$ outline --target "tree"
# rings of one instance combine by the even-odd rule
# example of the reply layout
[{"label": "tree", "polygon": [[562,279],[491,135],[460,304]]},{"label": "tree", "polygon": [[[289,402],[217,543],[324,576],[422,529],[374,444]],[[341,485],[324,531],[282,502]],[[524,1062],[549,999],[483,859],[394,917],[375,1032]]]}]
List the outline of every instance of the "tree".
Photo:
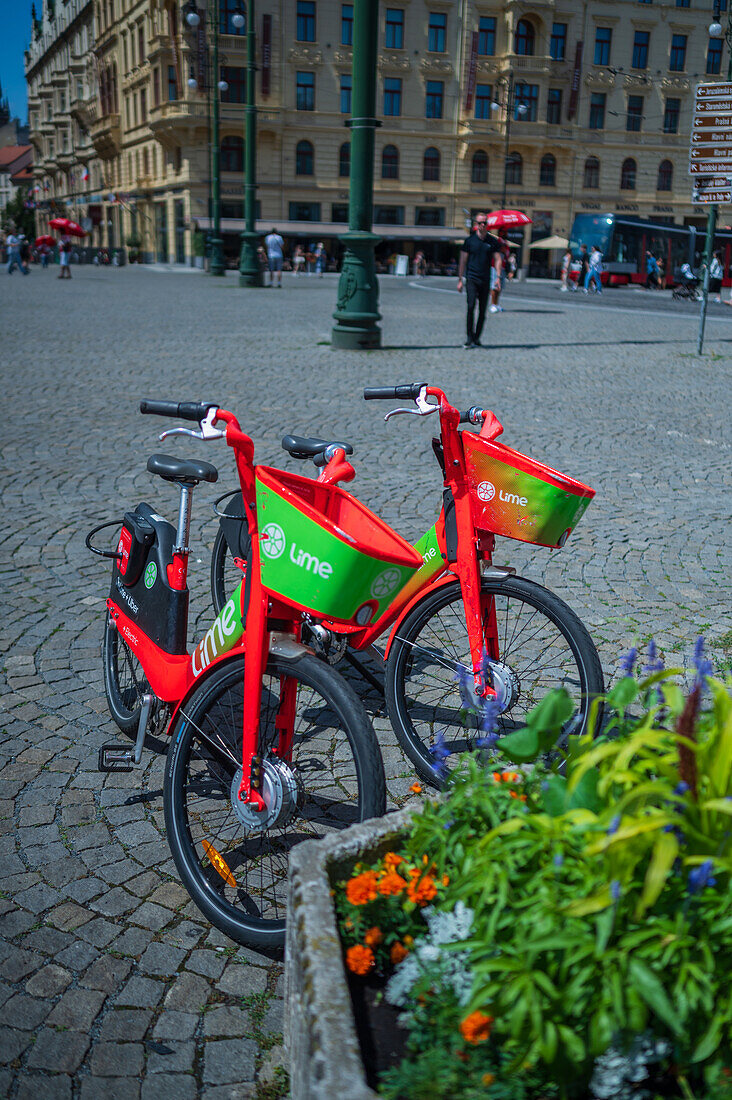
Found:
[{"label": "tree", "polygon": [[7,204],[5,213],[6,223],[14,225],[16,232],[23,232],[28,239],[33,239],[35,235],[35,216],[34,211],[25,205],[26,187],[21,187],[16,192],[15,196]]}]

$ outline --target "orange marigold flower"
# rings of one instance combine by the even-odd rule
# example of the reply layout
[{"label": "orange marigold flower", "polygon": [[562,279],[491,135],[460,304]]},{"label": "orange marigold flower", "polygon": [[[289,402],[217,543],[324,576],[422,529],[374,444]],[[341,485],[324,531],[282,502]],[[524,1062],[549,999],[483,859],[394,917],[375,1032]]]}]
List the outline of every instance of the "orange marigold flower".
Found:
[{"label": "orange marigold flower", "polygon": [[384,866],[389,870],[394,870],[404,861],[403,857],[398,854],[393,852],[388,852],[384,858]]},{"label": "orange marigold flower", "polygon": [[358,975],[364,975],[374,966],[374,954],[370,947],[358,944],[346,950],[346,962],[349,970]]},{"label": "orange marigold flower", "polygon": [[353,928],[353,923],[351,919],[352,918],[347,918],[344,922],[345,928],[349,930]]},{"label": "orange marigold flower", "polygon": [[491,1073],[485,1073],[482,1077],[482,1084],[487,1087],[494,1083],[496,1079],[495,1075]]},{"label": "orange marigold flower", "polygon": [[390,959],[393,964],[396,965],[402,961],[407,956],[408,952],[407,948],[401,943],[397,941],[397,942],[393,944],[390,950]]},{"label": "orange marigold flower", "polygon": [[411,793],[418,794],[422,793],[422,787],[417,781],[411,785],[409,789]]},{"label": "orange marigold flower", "polygon": [[444,874],[442,878],[442,885],[446,887],[449,883],[450,880],[448,875]]},{"label": "orange marigold flower", "polygon": [[366,932],[364,937],[365,943],[370,947],[374,947],[383,941],[383,934],[377,926],[374,926]]},{"label": "orange marigold flower", "polygon": [[395,872],[392,871],[382,876],[378,883],[377,890],[383,896],[395,896],[400,894],[406,886],[405,880]]},{"label": "orange marigold flower", "polygon": [[371,871],[365,871],[349,881],[346,888],[346,896],[349,903],[353,905],[362,905],[377,898],[377,877],[375,872]]},{"label": "orange marigold flower", "polygon": [[502,772],[502,779],[507,782],[514,782],[518,780],[519,776],[517,772],[507,771]]},{"label": "orange marigold flower", "polygon": [[489,1038],[493,1021],[493,1017],[487,1015],[479,1011],[475,1011],[468,1016],[460,1025],[460,1030],[466,1042],[473,1044],[477,1044],[485,1041]]},{"label": "orange marigold flower", "polygon": [[493,773],[492,774],[493,780],[498,783],[501,782],[501,773],[499,772],[495,772]]},{"label": "orange marigold flower", "polygon": [[437,893],[437,887],[433,878],[426,874],[420,882],[412,881],[407,886],[407,893],[409,900],[418,904],[423,905],[434,898]]},{"label": "orange marigold flower", "polygon": [[413,937],[408,934],[403,937],[404,944],[408,947],[411,947],[414,941]]},{"label": "orange marigold flower", "polygon": [[518,799],[519,797],[518,793],[514,790],[513,789],[509,791],[510,796],[515,799]]},{"label": "orange marigold flower", "polygon": [[527,800],[527,795],[525,794],[521,794],[520,796],[520,800],[524,802],[528,801]]}]

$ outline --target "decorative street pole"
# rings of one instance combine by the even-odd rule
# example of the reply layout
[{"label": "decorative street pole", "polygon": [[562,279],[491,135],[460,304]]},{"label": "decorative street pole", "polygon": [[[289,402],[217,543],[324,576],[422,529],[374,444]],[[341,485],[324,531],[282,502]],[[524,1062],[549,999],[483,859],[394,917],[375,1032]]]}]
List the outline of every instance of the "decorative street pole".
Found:
[{"label": "decorative street pole", "polygon": [[247,64],[245,120],[245,171],[244,204],[245,228],[241,235],[241,246],[239,268],[239,287],[261,287],[263,282],[257,247],[259,237],[254,228],[256,209],[256,115],[255,92],[255,0],[248,0],[247,21]]},{"label": "decorative street pole", "polygon": [[[212,203],[213,236],[211,242],[210,274],[214,276],[224,276],[223,241],[221,237],[220,212],[221,183],[220,178],[220,127],[219,92],[228,88],[225,81],[220,80],[218,48],[218,40],[217,5],[212,4],[206,7],[204,29],[211,13],[213,41],[213,78],[212,82],[213,96]],[[185,7],[185,21],[194,31],[200,24],[200,18],[195,0],[187,0]],[[192,72],[188,82],[190,87],[200,87],[199,79]]]},{"label": "decorative street pole", "polygon": [[[506,113],[506,122],[504,156],[503,184],[501,205],[505,210],[507,199],[507,182],[510,140],[512,116],[515,110],[518,114],[524,114],[529,110],[524,102],[516,102],[516,97],[514,93],[514,76],[512,71],[507,80],[502,82],[507,86]],[[493,103],[494,108],[499,108],[501,104]]]},{"label": "decorative street pole", "polygon": [[[709,208],[706,231],[705,268],[697,352],[702,354],[708,298],[710,271],[718,212],[718,206],[714,204]],[[718,38],[724,36],[727,43],[729,53],[728,62],[727,80],[732,82],[732,9],[729,14],[726,31],[724,31],[720,21],[721,11],[721,0],[714,0],[713,13],[713,21],[709,28],[709,36]]]},{"label": "decorative street pole", "polygon": [[350,183],[349,200],[349,230],[340,237],[346,248],[338,289],[337,307],[333,315],[336,323],[332,331],[333,348],[353,350],[379,348],[381,344],[380,315],[378,311],[378,285],[375,269],[374,248],[380,238],[372,233],[373,174],[375,129],[380,123],[375,117],[378,28],[378,0],[354,0],[352,117],[347,123],[351,130]]}]

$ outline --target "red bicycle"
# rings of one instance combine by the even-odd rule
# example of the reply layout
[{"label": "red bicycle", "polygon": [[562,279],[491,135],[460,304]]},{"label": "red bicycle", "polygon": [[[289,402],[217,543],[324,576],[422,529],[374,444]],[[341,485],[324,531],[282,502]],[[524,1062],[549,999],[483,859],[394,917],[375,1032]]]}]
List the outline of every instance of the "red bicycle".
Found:
[{"label": "red bicycle", "polygon": [[[440,436],[432,445],[444,477],[443,505],[437,523],[414,545],[422,560],[421,568],[402,586],[397,575],[381,579],[388,587],[387,606],[378,612],[364,608],[356,622],[344,628],[335,615],[305,616],[307,643],[331,661],[344,656],[361,667],[354,655],[386,637],[385,649],[376,651],[385,664],[384,689],[369,673],[369,678],[385,694],[389,716],[400,744],[424,780],[439,784],[444,765],[435,770],[435,749],[442,758],[485,743],[485,709],[489,701],[494,722],[488,738],[500,752],[500,737],[524,725],[527,712],[552,688],[565,687],[575,705],[561,738],[588,730],[591,701],[604,691],[602,668],[592,639],[575,613],[555,593],[492,562],[497,534],[539,545],[561,548],[591,501],[594,490],[496,441],[503,427],[491,411],[474,407],[461,414],[438,387],[418,383],[364,390],[366,400],[413,399],[416,408],[398,408],[386,414],[385,421],[399,414],[440,415]],[[241,496],[235,490],[223,514],[212,557],[212,596],[219,609],[236,582],[232,574],[233,555],[243,561],[249,552],[247,531],[242,526]],[[282,446],[295,458],[311,457],[324,468],[318,480],[355,476],[344,454],[349,445],[286,435]],[[458,430],[466,424],[480,431]]]},{"label": "red bicycle", "polygon": [[[154,454],[146,468],[181,489],[177,530],[145,502],[125,514],[115,551],[103,551],[90,542],[102,525],[86,536],[89,549],[114,559],[104,638],[105,689],[112,715],[124,731],[137,734],[134,751],[123,745],[107,745],[100,751],[101,770],[129,770],[141,760],[146,732],[167,725],[170,741],[164,784],[166,834],[178,871],[193,899],[210,921],[238,942],[262,946],[283,942],[287,856],[294,844],[385,812],[385,780],[378,744],[361,702],[335,669],[317,658],[301,642],[304,614],[321,614],[335,589],[340,593],[335,618],[347,630],[359,610],[352,593],[392,570],[405,580],[421,566],[421,557],[399,536],[341,488],[254,464],[253,445],[233,414],[210,403],[141,402],[141,412],[199,422],[199,431],[179,427],[161,435],[187,434],[203,440],[224,439],[233,450],[239,477],[250,546],[245,578],[192,653],[187,653],[187,574],[191,500],[195,485],[216,482],[219,473],[210,463]],[[298,533],[304,558],[283,576],[282,523]]]}]

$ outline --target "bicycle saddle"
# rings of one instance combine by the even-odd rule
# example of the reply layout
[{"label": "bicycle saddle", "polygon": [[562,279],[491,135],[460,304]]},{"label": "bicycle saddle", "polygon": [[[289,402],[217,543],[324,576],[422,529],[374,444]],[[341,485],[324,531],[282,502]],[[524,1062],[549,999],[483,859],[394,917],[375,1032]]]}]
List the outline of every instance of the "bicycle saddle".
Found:
[{"label": "bicycle saddle", "polygon": [[153,455],[148,459],[147,466],[148,471],[161,477],[165,480],[185,485],[195,485],[202,481],[214,483],[218,480],[218,471],[216,467],[206,461],[198,460],[184,460],[158,453]]}]

